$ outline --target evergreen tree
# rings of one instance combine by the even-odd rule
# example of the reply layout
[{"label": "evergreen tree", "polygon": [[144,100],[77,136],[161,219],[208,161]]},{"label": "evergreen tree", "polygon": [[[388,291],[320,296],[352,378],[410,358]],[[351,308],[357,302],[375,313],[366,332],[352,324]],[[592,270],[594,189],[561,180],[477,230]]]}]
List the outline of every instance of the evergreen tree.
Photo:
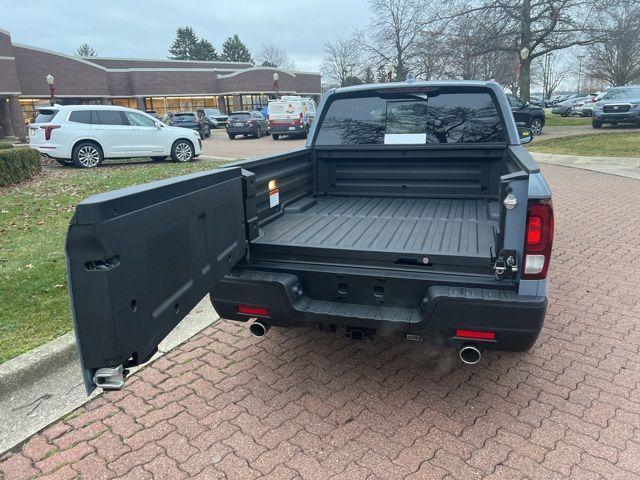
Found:
[{"label": "evergreen tree", "polygon": [[214,46],[206,39],[202,38],[196,44],[192,50],[190,54],[190,60],[215,61],[219,58]]},{"label": "evergreen tree", "polygon": [[192,59],[191,57],[193,52],[197,47],[198,43],[198,39],[194,31],[191,27],[179,27],[175,38],[169,49],[169,58],[179,60],[187,60]]},{"label": "evergreen tree", "polygon": [[221,60],[232,62],[244,62],[253,63],[253,60],[248,49],[240,39],[237,34],[236,34],[231,37],[227,38],[222,47],[222,51]]},{"label": "evergreen tree", "polygon": [[76,52],[78,56],[85,57],[93,57],[97,56],[97,51],[90,46],[90,45],[86,43],[82,43]]}]

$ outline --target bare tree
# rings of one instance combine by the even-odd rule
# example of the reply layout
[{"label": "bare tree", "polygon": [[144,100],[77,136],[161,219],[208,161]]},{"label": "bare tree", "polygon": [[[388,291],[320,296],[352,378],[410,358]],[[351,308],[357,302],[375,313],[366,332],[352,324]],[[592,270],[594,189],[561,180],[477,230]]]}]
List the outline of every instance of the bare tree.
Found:
[{"label": "bare tree", "polygon": [[562,64],[560,56],[558,52],[549,52],[535,62],[533,70],[534,73],[533,78],[535,83],[542,87],[543,99],[550,99],[554,92],[569,74],[569,68]]},{"label": "bare tree", "polygon": [[376,65],[393,65],[394,79],[398,81],[405,80],[416,57],[416,51],[420,35],[426,25],[425,21],[428,3],[423,0],[369,0],[370,8],[373,14],[372,22],[366,28],[367,35],[360,31],[359,40],[367,53]]},{"label": "bare tree", "polygon": [[595,45],[590,49],[587,58],[587,70],[590,77],[601,80],[612,86],[625,85],[640,80],[640,1],[624,1],[617,4],[611,4],[604,12],[605,32],[603,41]]},{"label": "bare tree", "polygon": [[258,63],[263,66],[268,66],[287,70],[291,70],[295,68],[295,63],[290,58],[285,51],[269,43],[262,44],[262,46],[257,58],[258,58]]},{"label": "bare tree", "polygon": [[471,4],[464,2],[457,12],[449,17],[467,16],[472,17],[482,31],[477,37],[475,44],[480,52],[501,51],[510,52],[518,58],[519,86],[520,95],[526,100],[530,99],[531,65],[532,61],[551,52],[577,45],[590,45],[602,39],[602,34],[597,18],[597,7],[596,0],[479,0]]},{"label": "bare tree", "polygon": [[360,71],[362,67],[362,62],[358,43],[353,37],[347,38],[340,38],[325,43],[323,59],[321,69],[324,78],[333,86],[345,86],[349,84],[349,79],[360,76]]}]

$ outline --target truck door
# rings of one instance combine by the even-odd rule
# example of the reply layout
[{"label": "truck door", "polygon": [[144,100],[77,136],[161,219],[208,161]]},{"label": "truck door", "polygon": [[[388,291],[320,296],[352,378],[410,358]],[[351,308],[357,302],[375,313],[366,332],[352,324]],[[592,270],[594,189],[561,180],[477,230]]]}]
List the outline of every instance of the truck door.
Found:
[{"label": "truck door", "polygon": [[247,252],[242,171],[239,167],[192,174],[89,197],[78,205],[67,234],[66,248],[70,295],[75,329],[86,388],[89,393],[97,386],[116,389],[123,385],[123,369],[147,362],[156,351],[159,343]]}]

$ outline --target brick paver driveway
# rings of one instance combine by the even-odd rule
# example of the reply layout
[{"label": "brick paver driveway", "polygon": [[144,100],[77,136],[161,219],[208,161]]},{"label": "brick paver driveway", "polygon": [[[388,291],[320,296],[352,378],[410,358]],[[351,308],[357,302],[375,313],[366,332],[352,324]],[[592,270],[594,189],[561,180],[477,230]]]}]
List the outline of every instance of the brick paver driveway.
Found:
[{"label": "brick paver driveway", "polygon": [[37,435],[4,459],[0,467],[7,479],[43,474],[58,478],[220,478],[368,478],[573,478],[640,479],[639,305],[640,263],[640,181],[554,166],[543,167],[554,190],[557,215],[556,241],[550,309],[539,341],[529,354],[486,353],[479,366],[462,366],[451,350],[440,351],[402,342],[397,337],[379,338],[372,344],[352,343],[338,336],[301,329],[282,331],[272,329],[264,339],[253,339],[242,325],[221,321],[133,377],[124,391],[105,394]]}]

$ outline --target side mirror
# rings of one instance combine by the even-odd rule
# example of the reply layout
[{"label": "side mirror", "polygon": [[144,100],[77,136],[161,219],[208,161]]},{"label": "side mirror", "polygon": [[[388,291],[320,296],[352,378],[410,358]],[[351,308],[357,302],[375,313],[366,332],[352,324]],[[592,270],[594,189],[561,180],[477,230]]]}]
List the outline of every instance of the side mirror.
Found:
[{"label": "side mirror", "polygon": [[524,104],[522,108],[525,108],[530,106],[530,102],[524,102]]},{"label": "side mirror", "polygon": [[524,127],[518,126],[518,130],[520,142],[521,144],[525,144],[530,143],[533,139],[533,133],[531,129],[527,127]]},{"label": "side mirror", "polygon": [[158,121],[157,122],[156,120],[155,125],[157,129],[161,129],[163,127],[163,123],[162,123]]}]

